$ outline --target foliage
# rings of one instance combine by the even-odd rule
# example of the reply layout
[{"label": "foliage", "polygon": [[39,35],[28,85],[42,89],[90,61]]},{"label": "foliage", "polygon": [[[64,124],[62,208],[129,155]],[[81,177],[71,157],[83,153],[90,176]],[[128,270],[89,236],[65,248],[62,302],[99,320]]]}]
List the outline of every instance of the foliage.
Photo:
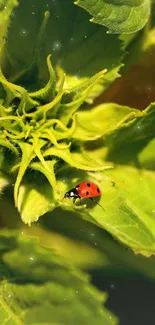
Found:
[{"label": "foliage", "polygon": [[108,27],[110,33],[119,33],[117,34],[126,33],[132,33],[137,31],[143,28],[148,20],[149,19],[151,2],[150,0],[128,0],[130,1],[122,0],[117,1],[113,0],[108,1],[102,0],[103,1],[98,1],[94,4],[93,0],[77,0],[75,3],[88,11],[94,17],[90,20]]},{"label": "foliage", "polygon": [[[128,272],[144,275],[154,280],[154,271],[155,237],[154,222],[155,206],[154,202],[155,174],[155,102],[150,103],[142,112],[136,108],[109,102],[102,103],[99,97],[147,51],[154,51],[154,16],[150,12],[150,0],[128,1],[103,1],[79,0],[74,3],[70,0],[51,1],[47,4],[44,0],[24,1],[8,0],[6,4],[1,0],[0,7],[0,156],[1,228],[9,228],[0,232],[1,293],[0,298],[0,318],[3,324],[78,324],[117,324],[117,319],[102,305],[106,298],[91,283],[86,274],[92,269],[100,269],[104,272]],[[75,204],[69,199],[64,199],[64,193],[85,179],[94,182],[101,188],[101,196],[96,201],[84,200]],[[124,251],[125,247],[131,250]],[[32,225],[30,230],[27,225]]]},{"label": "foliage", "polygon": [[81,324],[93,323],[110,325],[116,324],[116,320],[101,304],[106,299],[106,295],[101,295],[98,291],[89,284],[87,276],[68,264],[64,259],[52,252],[39,247],[33,242],[13,232],[1,232],[0,238],[1,270],[1,279],[5,276],[5,280],[1,280],[0,290],[1,294],[0,301],[0,307],[1,324],[8,322],[12,324],[77,324],[77,322]]}]

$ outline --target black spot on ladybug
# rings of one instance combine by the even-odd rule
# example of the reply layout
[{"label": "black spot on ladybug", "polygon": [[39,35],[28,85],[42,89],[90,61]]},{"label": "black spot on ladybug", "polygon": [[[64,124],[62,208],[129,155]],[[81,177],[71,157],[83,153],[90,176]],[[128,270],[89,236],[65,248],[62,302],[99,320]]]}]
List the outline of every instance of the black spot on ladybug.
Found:
[{"label": "black spot on ladybug", "polygon": [[89,183],[87,183],[87,186],[90,187],[92,185]]},{"label": "black spot on ladybug", "polygon": [[86,195],[89,195],[89,193],[90,192],[86,191]]},{"label": "black spot on ladybug", "polygon": [[79,185],[77,185],[76,188],[77,190],[79,187]]},{"label": "black spot on ladybug", "polygon": [[97,188],[97,192],[100,193],[100,191],[98,187]]}]

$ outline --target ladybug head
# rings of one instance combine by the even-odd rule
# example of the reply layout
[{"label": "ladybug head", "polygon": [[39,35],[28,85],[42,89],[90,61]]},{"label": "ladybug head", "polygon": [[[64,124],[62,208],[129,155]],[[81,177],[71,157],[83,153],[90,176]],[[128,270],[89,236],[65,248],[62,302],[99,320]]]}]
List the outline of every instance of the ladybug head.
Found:
[{"label": "ladybug head", "polygon": [[69,191],[64,194],[64,198],[69,198],[70,196]]},{"label": "ladybug head", "polygon": [[70,190],[64,194],[64,198],[78,198],[79,196],[77,191],[76,188],[74,188]]}]

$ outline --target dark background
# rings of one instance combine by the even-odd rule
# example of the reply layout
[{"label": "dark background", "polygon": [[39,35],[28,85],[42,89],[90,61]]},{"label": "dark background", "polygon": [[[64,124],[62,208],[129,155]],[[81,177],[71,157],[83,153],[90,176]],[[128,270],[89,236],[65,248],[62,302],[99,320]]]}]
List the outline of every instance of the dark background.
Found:
[{"label": "dark background", "polygon": [[120,319],[119,325],[155,325],[155,283],[141,278],[139,279],[135,278],[106,277],[102,275],[98,274],[92,274],[92,281],[99,289],[107,292],[109,297],[105,305],[108,309],[114,313]]}]

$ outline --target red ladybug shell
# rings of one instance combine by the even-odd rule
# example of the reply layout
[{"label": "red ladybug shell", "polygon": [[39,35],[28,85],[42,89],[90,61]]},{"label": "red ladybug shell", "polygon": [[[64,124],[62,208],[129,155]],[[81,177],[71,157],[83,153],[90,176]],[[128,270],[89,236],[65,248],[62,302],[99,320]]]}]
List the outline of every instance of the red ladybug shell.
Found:
[{"label": "red ladybug shell", "polygon": [[87,181],[83,182],[82,182],[76,186],[76,189],[78,194],[80,198],[90,198],[94,197],[101,196],[101,192],[98,186],[95,184],[91,182]]}]

